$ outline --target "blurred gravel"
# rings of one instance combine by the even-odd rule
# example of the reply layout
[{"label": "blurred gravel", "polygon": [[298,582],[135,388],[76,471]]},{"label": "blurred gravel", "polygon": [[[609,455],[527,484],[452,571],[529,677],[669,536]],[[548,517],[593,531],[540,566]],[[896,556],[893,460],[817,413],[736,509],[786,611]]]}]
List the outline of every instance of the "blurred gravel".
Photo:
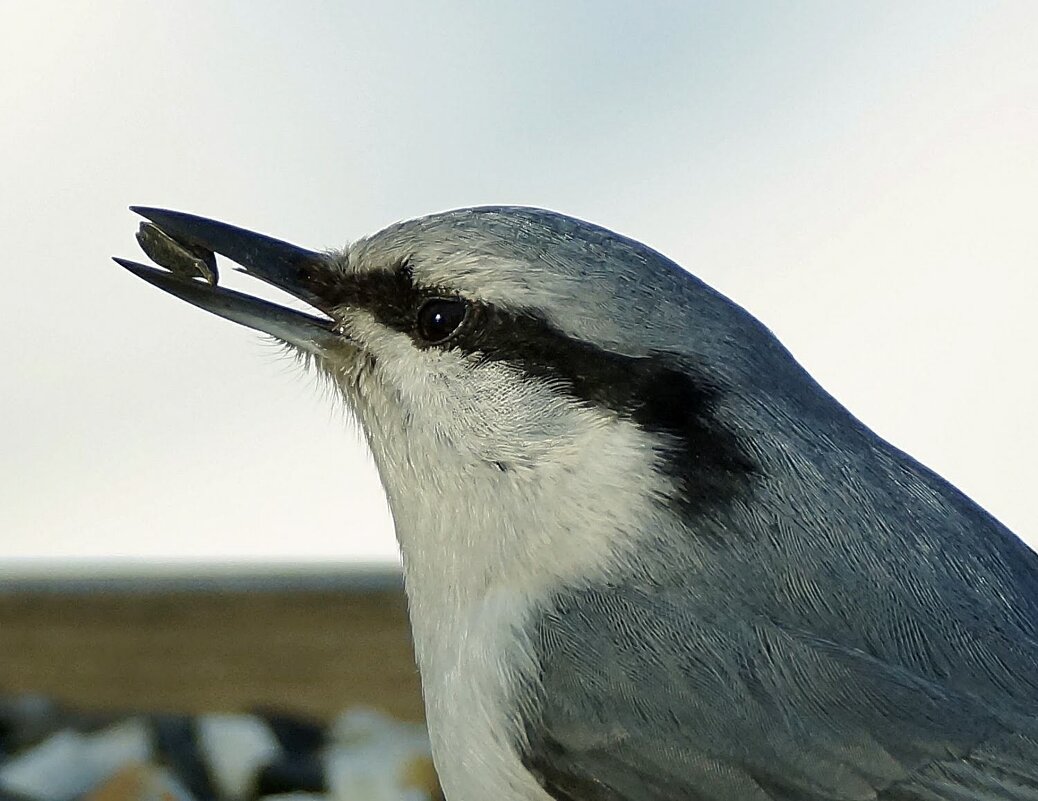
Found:
[{"label": "blurred gravel", "polygon": [[378,712],[360,708],[348,709],[328,726],[267,708],[250,714],[212,714],[193,716],[145,713],[119,716],[77,713],[38,695],[0,696],[0,801],[255,801],[262,798],[283,801],[428,801],[441,798],[432,765],[427,736],[422,725],[397,721]]}]

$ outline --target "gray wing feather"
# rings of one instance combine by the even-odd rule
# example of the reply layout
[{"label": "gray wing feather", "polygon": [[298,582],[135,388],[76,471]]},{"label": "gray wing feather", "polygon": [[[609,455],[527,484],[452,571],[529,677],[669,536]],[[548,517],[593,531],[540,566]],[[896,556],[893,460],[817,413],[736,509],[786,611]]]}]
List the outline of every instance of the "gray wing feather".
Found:
[{"label": "gray wing feather", "polygon": [[709,608],[697,609],[687,593],[615,587],[566,595],[538,624],[536,636],[543,667],[534,716],[528,730],[528,766],[559,801],[787,801],[845,801],[871,799],[893,801],[1038,801],[1038,699],[1029,706],[955,689],[911,669],[768,620],[741,622],[732,616],[714,620]]}]

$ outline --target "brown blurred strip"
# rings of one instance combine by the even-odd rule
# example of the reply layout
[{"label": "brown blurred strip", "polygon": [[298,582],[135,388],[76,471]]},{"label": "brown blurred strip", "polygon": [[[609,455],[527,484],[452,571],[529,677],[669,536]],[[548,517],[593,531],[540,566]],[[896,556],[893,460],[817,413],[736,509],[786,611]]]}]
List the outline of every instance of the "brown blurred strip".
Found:
[{"label": "brown blurred strip", "polygon": [[364,704],[406,720],[422,720],[419,680],[413,659],[403,594],[398,588],[363,591],[334,589],[205,591],[105,591],[62,593],[26,590],[0,593],[0,693],[38,692],[88,711],[158,710],[189,713],[268,706],[327,719],[351,705]]}]

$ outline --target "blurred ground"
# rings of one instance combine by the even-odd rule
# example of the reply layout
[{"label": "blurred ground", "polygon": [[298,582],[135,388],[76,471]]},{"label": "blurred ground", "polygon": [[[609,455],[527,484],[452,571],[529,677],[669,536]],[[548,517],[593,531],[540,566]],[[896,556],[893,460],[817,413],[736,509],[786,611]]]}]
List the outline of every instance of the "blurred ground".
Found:
[{"label": "blurred ground", "polygon": [[358,703],[377,708],[403,720],[422,720],[419,680],[412,653],[402,591],[283,590],[187,591],[62,593],[30,591],[0,593],[0,693],[39,692],[87,711],[157,710],[189,713],[242,710],[265,706],[327,719]]}]

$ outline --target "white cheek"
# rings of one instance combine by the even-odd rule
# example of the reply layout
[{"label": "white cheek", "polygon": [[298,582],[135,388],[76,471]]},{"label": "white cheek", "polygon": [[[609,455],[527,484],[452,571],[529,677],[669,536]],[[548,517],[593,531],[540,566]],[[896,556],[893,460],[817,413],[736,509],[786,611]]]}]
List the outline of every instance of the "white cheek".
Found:
[{"label": "white cheek", "polygon": [[458,456],[510,468],[527,469],[565,445],[578,425],[582,410],[543,381],[526,380],[516,369],[502,362],[479,362],[473,357],[450,348],[418,348],[407,334],[385,329],[367,316],[359,313],[350,320],[350,330],[377,359],[379,378],[387,401],[399,407],[380,411],[404,421],[412,434],[420,433]]},{"label": "white cheek", "polygon": [[530,380],[508,365],[500,363],[486,363],[478,366],[465,365],[461,367],[460,375],[449,380],[442,403],[452,442],[459,444],[473,456],[487,462],[498,462],[510,469],[532,468],[562,448],[573,436],[578,424],[579,407],[542,381]]},{"label": "white cheek", "polygon": [[655,438],[609,411],[579,403],[547,382],[524,377],[506,363],[480,362],[456,350],[416,347],[410,337],[358,316],[351,332],[373,355],[378,364],[352,398],[386,488],[409,576],[427,573],[429,585],[446,583],[462,596],[523,575],[526,587],[551,585],[555,580],[605,569],[660,512],[655,501],[670,489],[657,469],[658,450]]}]

